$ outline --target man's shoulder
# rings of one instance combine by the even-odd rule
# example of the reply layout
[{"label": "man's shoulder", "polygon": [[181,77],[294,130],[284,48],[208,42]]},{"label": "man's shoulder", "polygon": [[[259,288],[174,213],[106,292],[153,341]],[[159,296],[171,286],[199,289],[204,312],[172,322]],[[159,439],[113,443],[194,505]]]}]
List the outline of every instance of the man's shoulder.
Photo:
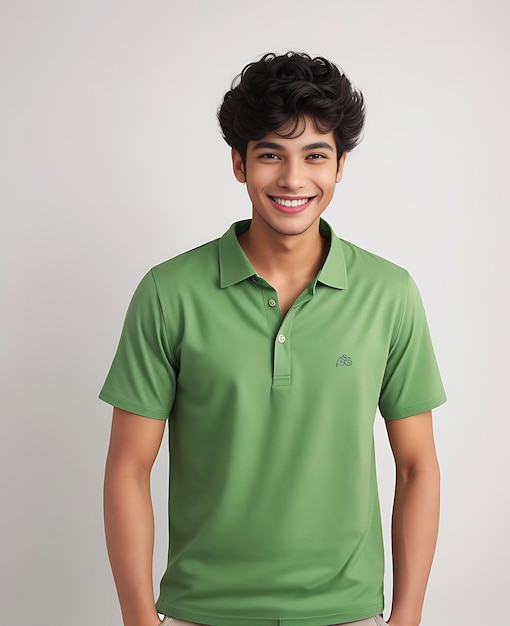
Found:
[{"label": "man's shoulder", "polygon": [[399,265],[379,255],[365,249],[347,240],[341,239],[348,276],[361,280],[383,282],[389,285],[392,284],[396,286],[409,283],[409,274],[407,270]]},{"label": "man's shoulder", "polygon": [[218,274],[218,249],[219,239],[214,239],[194,248],[179,254],[158,264],[151,269],[154,278],[157,283],[171,280],[175,285],[175,281],[185,281],[201,282],[213,276]]}]

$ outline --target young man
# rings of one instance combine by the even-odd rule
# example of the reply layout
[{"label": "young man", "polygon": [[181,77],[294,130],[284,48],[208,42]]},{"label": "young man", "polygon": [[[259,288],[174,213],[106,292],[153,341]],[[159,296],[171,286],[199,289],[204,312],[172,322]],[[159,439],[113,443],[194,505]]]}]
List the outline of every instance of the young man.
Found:
[{"label": "young man", "polygon": [[[164,613],[163,625],[204,624],[215,626],[321,626],[336,624],[383,625],[383,551],[374,459],[373,426],[377,406],[385,419],[397,473],[393,520],[394,587],[390,626],[418,626],[435,544],[438,524],[439,474],[432,431],[431,410],[445,401],[419,294],[406,271],[337,237],[322,217],[342,176],[346,153],[358,143],[364,120],[363,98],[336,66],[324,59],[290,52],[280,56],[268,55],[246,67],[225,97],[218,115],[225,139],[232,148],[233,175],[246,186],[252,205],[252,219],[234,224],[223,237],[157,266],[144,277],[129,307],[119,347],[100,397],[115,406],[105,480],[105,517],[108,548],[125,626],[156,626]],[[153,523],[149,476],[168,418],[170,433],[169,555],[159,599],[155,606],[152,581]]]}]

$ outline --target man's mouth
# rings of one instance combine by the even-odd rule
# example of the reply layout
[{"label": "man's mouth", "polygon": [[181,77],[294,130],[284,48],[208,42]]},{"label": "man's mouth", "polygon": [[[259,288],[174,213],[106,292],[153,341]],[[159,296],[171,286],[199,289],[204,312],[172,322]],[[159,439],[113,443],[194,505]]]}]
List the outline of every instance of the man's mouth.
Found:
[{"label": "man's mouth", "polygon": [[271,199],[277,204],[283,207],[290,208],[294,208],[303,206],[309,202],[313,198],[307,197],[309,198],[289,199],[275,197],[271,196]]}]

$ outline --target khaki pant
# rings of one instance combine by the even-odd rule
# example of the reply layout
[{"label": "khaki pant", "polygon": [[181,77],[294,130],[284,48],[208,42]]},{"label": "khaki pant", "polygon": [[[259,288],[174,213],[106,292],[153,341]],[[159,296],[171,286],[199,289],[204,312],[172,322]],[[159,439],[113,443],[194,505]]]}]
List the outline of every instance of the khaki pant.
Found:
[{"label": "khaki pant", "polygon": [[[370,618],[359,621],[346,623],[339,625],[331,625],[334,626],[384,626],[386,623],[381,616],[375,616]],[[161,626],[203,626],[197,623],[190,622],[170,617],[165,617],[163,621],[161,622]]]}]

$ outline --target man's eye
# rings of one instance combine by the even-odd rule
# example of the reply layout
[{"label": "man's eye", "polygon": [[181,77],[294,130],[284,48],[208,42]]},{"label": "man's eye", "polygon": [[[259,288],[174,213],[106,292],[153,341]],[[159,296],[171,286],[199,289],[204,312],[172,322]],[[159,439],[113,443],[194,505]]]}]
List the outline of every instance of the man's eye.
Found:
[{"label": "man's eye", "polygon": [[264,159],[277,159],[279,158],[278,155],[277,155],[273,153],[266,153],[259,156]]},{"label": "man's eye", "polygon": [[311,154],[307,157],[311,160],[317,160],[325,158],[324,155],[316,153],[312,154]]}]

